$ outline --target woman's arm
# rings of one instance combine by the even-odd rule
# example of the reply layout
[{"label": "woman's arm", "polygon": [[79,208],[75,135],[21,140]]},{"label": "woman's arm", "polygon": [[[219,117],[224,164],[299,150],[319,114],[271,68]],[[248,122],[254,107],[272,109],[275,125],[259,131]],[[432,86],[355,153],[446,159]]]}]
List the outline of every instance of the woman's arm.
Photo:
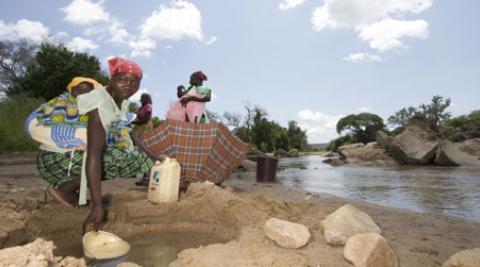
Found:
[{"label": "woman's arm", "polygon": [[83,228],[84,233],[92,230],[97,231],[103,218],[103,212],[101,188],[102,168],[101,170],[102,158],[102,154],[105,144],[106,133],[103,127],[99,116],[98,109],[95,109],[87,113],[89,117],[87,129],[87,149],[86,172],[91,199],[91,211],[84,223]]},{"label": "woman's arm", "polygon": [[184,91],[185,87],[183,85],[179,85],[177,88],[177,97],[180,98],[185,94],[189,91]]},{"label": "woman's arm", "polygon": [[209,102],[211,99],[211,92],[208,92],[205,96],[201,98],[193,96],[191,96],[183,98],[180,100],[181,104],[185,106],[188,102],[192,101],[199,102]]}]

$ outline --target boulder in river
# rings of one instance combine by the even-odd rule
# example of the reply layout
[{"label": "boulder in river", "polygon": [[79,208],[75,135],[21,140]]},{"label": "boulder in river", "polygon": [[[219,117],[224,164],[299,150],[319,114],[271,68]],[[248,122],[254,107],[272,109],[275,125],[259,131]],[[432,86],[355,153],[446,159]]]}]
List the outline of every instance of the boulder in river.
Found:
[{"label": "boulder in river", "polygon": [[427,122],[421,119],[413,118],[409,122],[405,127],[404,131],[395,137],[388,148],[389,154],[396,160],[401,163],[408,164],[426,164],[433,163],[435,159],[438,146],[440,142],[440,138],[437,133],[430,128]]},{"label": "boulder in river", "polygon": [[435,160],[435,163],[442,166],[480,166],[480,139],[478,138],[476,139],[469,139],[462,142],[453,143],[449,141],[445,141],[441,142],[438,148]]}]

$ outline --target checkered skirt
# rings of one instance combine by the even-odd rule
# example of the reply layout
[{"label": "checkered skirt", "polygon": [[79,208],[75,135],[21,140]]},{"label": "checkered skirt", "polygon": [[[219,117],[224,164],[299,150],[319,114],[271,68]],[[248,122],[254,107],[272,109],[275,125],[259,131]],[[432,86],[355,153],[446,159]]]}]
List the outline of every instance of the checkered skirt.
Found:
[{"label": "checkered skirt", "polygon": [[[83,152],[79,151],[62,153],[51,152],[43,150],[40,150],[37,157],[37,168],[41,177],[46,180],[49,184],[54,185],[75,179],[80,178],[82,166]],[[131,177],[137,174],[148,172],[153,163],[146,154],[136,149],[131,151],[112,148],[106,148],[102,156],[102,168],[103,172],[102,179],[109,179],[117,177]]]},{"label": "checkered skirt", "polygon": [[245,157],[249,147],[228,130],[223,124],[216,123],[206,124],[197,124],[171,120],[167,120],[155,129],[145,133],[140,137],[144,145],[155,154],[159,155],[163,154],[176,159],[180,164],[182,169],[181,173],[182,187],[191,182],[202,181],[210,181],[216,184],[221,184],[240,163]]}]

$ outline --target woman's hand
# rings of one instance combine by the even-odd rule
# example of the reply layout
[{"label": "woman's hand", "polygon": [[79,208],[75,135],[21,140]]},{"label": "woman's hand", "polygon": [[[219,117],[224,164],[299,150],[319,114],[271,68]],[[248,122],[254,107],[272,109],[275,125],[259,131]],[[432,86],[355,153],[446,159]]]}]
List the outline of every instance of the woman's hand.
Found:
[{"label": "woman's hand", "polygon": [[102,222],[104,214],[103,211],[103,207],[99,205],[93,207],[89,215],[85,221],[83,225],[83,234],[86,234],[87,232],[94,231],[98,231],[100,227],[100,223]]},{"label": "woman's hand", "polygon": [[185,107],[189,101],[191,101],[190,97],[186,97],[181,99],[180,100],[181,105]]}]

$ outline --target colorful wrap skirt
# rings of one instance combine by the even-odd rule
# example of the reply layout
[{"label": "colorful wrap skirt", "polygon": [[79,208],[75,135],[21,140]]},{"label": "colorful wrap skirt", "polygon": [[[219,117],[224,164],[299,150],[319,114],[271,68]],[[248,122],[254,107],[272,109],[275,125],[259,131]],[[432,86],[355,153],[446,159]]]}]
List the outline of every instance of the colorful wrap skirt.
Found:
[{"label": "colorful wrap skirt", "polygon": [[[83,151],[79,151],[60,153],[40,150],[37,157],[37,166],[40,176],[50,184],[53,185],[80,178],[82,169]],[[152,160],[144,153],[136,149],[130,151],[113,148],[106,148],[102,155],[102,180],[106,180],[118,177],[133,177],[138,174],[146,174],[153,165]]]}]

